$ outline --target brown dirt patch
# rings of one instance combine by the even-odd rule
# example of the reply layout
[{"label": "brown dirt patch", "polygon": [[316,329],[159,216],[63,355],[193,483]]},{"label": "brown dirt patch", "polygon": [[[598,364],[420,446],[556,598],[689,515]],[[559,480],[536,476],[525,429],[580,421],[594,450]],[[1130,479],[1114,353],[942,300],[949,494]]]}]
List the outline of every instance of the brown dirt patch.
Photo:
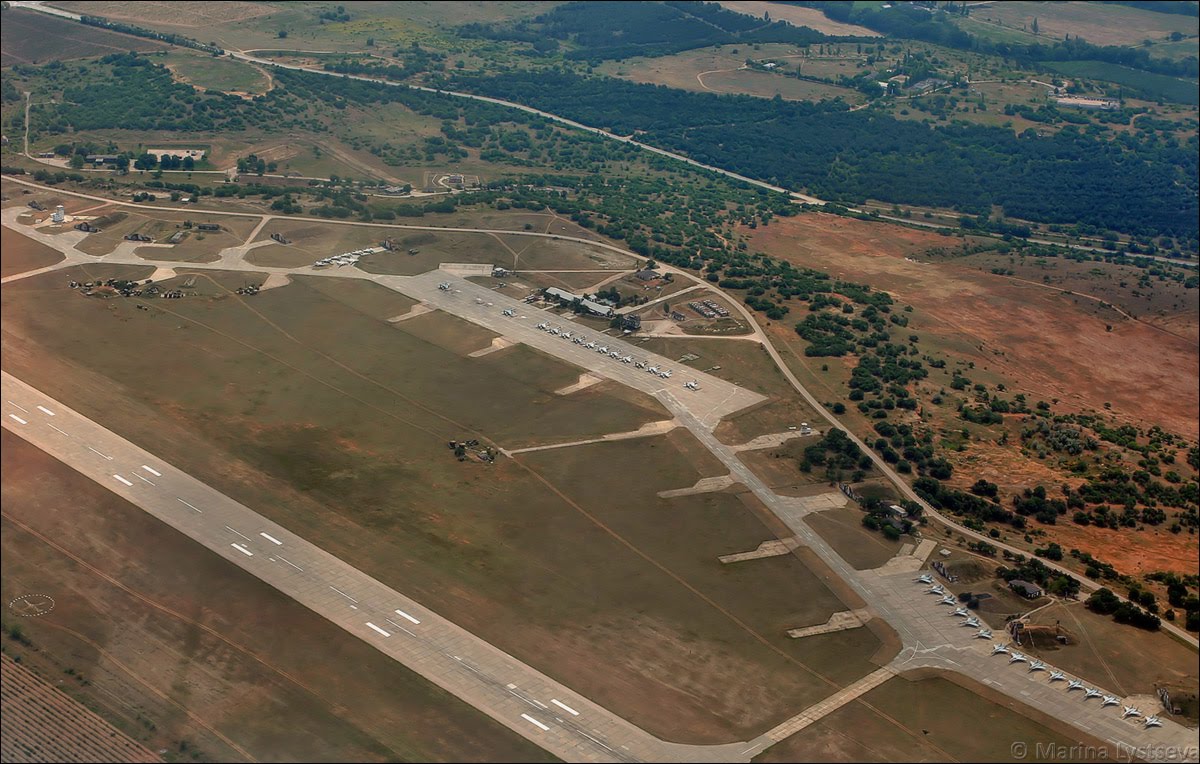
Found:
[{"label": "brown dirt patch", "polygon": [[814,8],[796,7],[774,2],[767,2],[759,0],[721,0],[719,4],[730,10],[761,18],[769,11],[772,21],[786,21],[797,26],[804,26],[829,35],[875,37],[880,36],[877,32],[862,26],[838,22],[828,18],[820,11]]},{"label": "brown dirt patch", "polygon": [[48,266],[63,260],[63,255],[53,248],[29,238],[4,226],[0,231],[0,278]]}]

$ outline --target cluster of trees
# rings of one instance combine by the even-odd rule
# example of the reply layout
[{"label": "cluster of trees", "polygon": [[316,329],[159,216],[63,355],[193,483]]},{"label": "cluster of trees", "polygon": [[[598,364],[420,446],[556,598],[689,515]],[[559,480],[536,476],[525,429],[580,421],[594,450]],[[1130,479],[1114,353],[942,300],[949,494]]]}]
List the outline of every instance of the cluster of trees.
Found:
[{"label": "cluster of trees", "polygon": [[1051,223],[1078,223],[1147,235],[1196,236],[1200,229],[1200,207],[1195,190],[1200,184],[1200,167],[1195,136],[1186,145],[1158,134],[1123,134],[1112,139],[1070,126],[1046,137],[1030,131],[1015,136],[1011,129],[959,123],[936,127],[866,111],[851,112],[841,100],[813,103],[699,93],[554,70],[546,72],[509,72],[495,75],[457,74],[450,80],[455,87],[526,104],[627,135],[637,132],[639,140],[686,154],[697,160],[791,188],[804,188],[829,199],[854,203],[870,198],[891,202],[946,207],[985,217],[994,206],[1002,206],[1008,216]]},{"label": "cluster of trees", "polygon": [[784,22],[774,22],[727,10],[718,4],[691,0],[669,0],[663,3],[628,0],[611,0],[607,2],[569,2],[535,18],[504,24],[471,23],[457,28],[459,36],[531,43],[537,53],[548,54],[557,51],[561,42],[575,46],[564,55],[568,58],[594,62],[638,56],[660,56],[694,48],[735,43],[783,42],[801,46],[832,39],[808,27],[796,27]]},{"label": "cluster of trees", "polygon": [[871,459],[839,428],[830,428],[819,440],[805,447],[798,465],[803,472],[811,472],[814,467],[824,467],[827,479],[833,482],[841,482],[848,476],[851,482],[861,481],[871,466]]},{"label": "cluster of trees", "polygon": [[179,34],[162,32],[122,22],[113,21],[102,17],[89,15],[82,15],[80,19],[81,23],[144,38],[163,41],[174,45],[196,49],[216,55],[223,55],[225,51],[214,42],[204,43]]},{"label": "cluster of trees", "polygon": [[1094,612],[1104,615],[1112,615],[1118,623],[1124,623],[1148,630],[1155,631],[1159,629],[1161,625],[1160,617],[1146,611],[1129,601],[1121,600],[1109,589],[1102,587],[1091,595],[1086,602],[1086,607]]},{"label": "cluster of trees", "polygon": [[426,50],[414,41],[409,48],[397,48],[392,55],[402,61],[398,64],[386,64],[373,59],[357,57],[348,57],[324,63],[323,70],[341,73],[365,75],[398,81],[402,81],[425,72],[445,70],[445,54]]},{"label": "cluster of trees", "polygon": [[1007,523],[1017,530],[1023,530],[1027,525],[1024,517],[1005,509],[997,501],[989,501],[979,496],[946,486],[933,476],[921,476],[914,481],[913,488],[923,499],[936,509],[945,510],[964,519],[963,525],[977,531],[983,531],[986,523]]},{"label": "cluster of trees", "polygon": [[996,573],[997,577],[1007,582],[1019,579],[1037,583],[1048,593],[1066,597],[1075,597],[1080,589],[1080,583],[1071,577],[1054,571],[1036,558],[1024,558],[1018,555],[1015,560],[1017,564],[1013,567],[1001,566],[997,568]]}]

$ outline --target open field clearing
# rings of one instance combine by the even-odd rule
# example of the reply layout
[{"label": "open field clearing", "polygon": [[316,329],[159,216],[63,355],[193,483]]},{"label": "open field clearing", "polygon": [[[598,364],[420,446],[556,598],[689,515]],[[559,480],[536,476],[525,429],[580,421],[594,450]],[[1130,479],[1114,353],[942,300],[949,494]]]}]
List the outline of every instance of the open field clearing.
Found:
[{"label": "open field clearing", "polygon": [[0,658],[3,681],[0,688],[3,698],[0,720],[0,749],[4,762],[81,761],[130,762],[158,762],[159,758],[93,713],[84,706],[50,685],[29,669],[4,653]]},{"label": "open field clearing", "polygon": [[[1067,35],[1073,38],[1082,38],[1095,45],[1137,46],[1147,39],[1161,41],[1175,31],[1191,38],[1200,33],[1200,21],[1194,16],[1158,12],[1108,3],[1070,1],[1050,3],[1007,0],[1003,2],[984,3],[972,8],[969,18],[958,20],[967,31],[986,37],[1002,34],[1020,33],[1025,43],[1062,39]],[[1032,32],[1033,20],[1037,19],[1038,35]]]},{"label": "open field clearing", "polygon": [[[1117,623],[1110,617],[1092,613],[1081,603],[1060,602],[1037,612],[1031,619],[1031,623],[1048,627],[1051,636],[1057,624],[1069,638],[1069,645],[1056,644],[1052,639],[1040,640],[1033,646],[1026,644],[1031,652],[1062,669],[1123,695],[1153,695],[1159,685],[1175,689],[1189,688],[1194,692],[1199,679],[1194,652],[1165,633],[1151,633]],[[1195,725],[1197,718],[1191,718],[1191,725]]]},{"label": "open field clearing", "polygon": [[[1192,384],[1197,358],[1195,343],[1138,321],[1130,320],[1079,294],[1067,295],[1035,283],[1026,283],[949,264],[911,262],[903,258],[906,251],[915,253],[931,246],[947,246],[956,240],[882,224],[833,219],[818,213],[787,219],[750,233],[751,245],[801,266],[823,269],[837,277],[869,284],[916,308],[910,327],[930,348],[949,351],[952,357],[974,362],[976,376],[994,375],[1045,399],[1059,399],[1062,410],[1104,409],[1107,401],[1115,414],[1139,423],[1154,422],[1190,438],[1196,438],[1200,397]],[[892,235],[902,246],[884,244],[881,240]],[[1129,368],[1140,370],[1135,379],[1130,377]],[[862,238],[852,237],[854,229],[861,229]]]},{"label": "open field clearing", "polygon": [[7,227],[2,227],[0,231],[0,278],[48,266],[63,260],[62,254],[50,247],[20,234]]},{"label": "open field clearing", "polygon": [[[878,761],[1012,761],[1026,758],[1013,756],[1013,741],[1025,741],[1031,753],[1037,743],[1051,748],[1082,743],[1103,748],[1101,741],[1081,738],[1074,730],[1042,715],[1030,719],[1028,708],[1006,697],[991,694],[984,687],[972,684],[971,689],[939,676],[913,681],[897,676],[865,694],[858,702],[849,704],[755,758],[755,762],[829,761],[834,762]],[[1105,759],[1118,756],[1115,748],[1104,748]],[[879,715],[870,713],[868,704],[879,711]]]},{"label": "open field clearing", "polygon": [[774,2],[765,2],[758,0],[720,0],[719,4],[727,9],[760,18],[769,13],[772,21],[786,21],[796,26],[805,26],[831,36],[856,36],[877,37],[878,33],[868,28],[852,24],[838,22],[828,18],[819,9],[796,7]]},{"label": "open field clearing", "polygon": [[42,13],[7,7],[3,12],[3,22],[0,26],[0,64],[6,67],[16,64],[44,64],[51,61],[84,58],[132,51],[152,51],[165,50],[168,46],[151,40],[85,26],[66,19],[56,18]]},{"label": "open field clearing", "polygon": [[[721,567],[715,557],[775,537],[742,496],[716,493],[659,501],[656,491],[690,486],[716,468],[686,433],[502,458],[492,465],[456,460],[446,441],[476,435],[507,445],[575,440],[635,428],[669,416],[649,399],[599,385],[562,397],[551,388],[570,377],[560,363],[516,348],[467,359],[436,344],[371,316],[379,306],[356,310],[353,294],[326,295],[303,280],[245,299],[231,295],[148,302],[149,311],[135,310],[135,301],[86,299],[64,285],[83,268],[9,284],[2,292],[4,368],[234,497],[495,644],[661,736],[677,740],[720,742],[756,734],[833,690],[804,666],[831,666],[829,680],[838,686],[869,672],[880,641],[870,632],[783,645],[783,629],[823,620],[844,606],[793,557],[732,570]],[[88,268],[87,273],[145,277],[151,268]],[[227,289],[246,280],[245,273],[199,275]],[[745,599],[745,590],[794,592],[778,598]]]},{"label": "open field clearing", "polygon": [[1150,98],[1160,98],[1170,101],[1195,106],[1200,103],[1196,82],[1135,69],[1101,61],[1063,61],[1048,63],[1050,69],[1072,77],[1105,81],[1132,88]]},{"label": "open field clearing", "polygon": [[59,687],[153,750],[165,750],[168,760],[338,760],[343,761],[520,759],[547,760],[545,753],[346,632],[6,431],[2,434],[4,475],[3,593],[6,601],[26,592],[45,592],[55,599],[55,608],[44,616],[17,619],[5,612],[5,627],[18,620],[27,644],[17,643],[6,629],[4,649],[44,676],[61,679]]},{"label": "open field clearing", "polygon": [[167,66],[178,80],[202,89],[249,95],[260,95],[270,90],[270,78],[263,70],[246,63],[226,58],[215,58],[210,55],[175,47],[166,56],[154,60]]},{"label": "open field clearing", "polygon": [[[837,76],[831,72],[817,72],[818,64],[810,62],[801,49],[786,44],[766,43],[753,48],[745,45],[731,45],[687,51],[663,57],[637,58],[603,64],[599,69],[607,74],[643,83],[658,84],[700,92],[739,93],[769,98],[778,94],[787,100],[817,100],[840,97],[851,103],[861,103],[865,98],[854,89],[797,79],[786,74],[745,69],[746,58],[777,60],[792,71],[798,61],[805,73],[817,76]],[[839,60],[847,74],[857,74],[852,62]]]},{"label": "open field clearing", "polygon": [[188,229],[183,227],[184,221],[198,222],[214,222],[202,212],[187,212],[139,211],[135,208],[112,206],[94,210],[87,214],[97,216],[92,223],[101,229],[100,233],[89,234],[78,246],[79,250],[97,256],[110,253],[125,240],[125,236],[133,234],[149,236],[155,244],[167,244],[173,235],[183,232],[179,242],[169,247],[136,247],[136,254],[149,260],[159,259],[198,262],[211,262],[217,260],[221,249],[241,245],[257,223],[253,218],[219,217],[219,231],[202,231],[195,227]]},{"label": "open field clearing", "polygon": [[863,511],[852,504],[845,507],[817,512],[806,516],[805,522],[832,546],[846,561],[859,570],[879,567],[898,553],[903,542],[890,540],[878,532],[869,530],[862,525]]},{"label": "open field clearing", "polygon": [[711,339],[655,338],[643,343],[647,350],[678,359],[692,354],[697,358],[681,362],[769,397],[767,402],[722,421],[716,432],[722,441],[731,444],[740,444],[764,434],[780,432],[804,422],[817,422],[817,414],[793,390],[760,344],[747,341]]}]

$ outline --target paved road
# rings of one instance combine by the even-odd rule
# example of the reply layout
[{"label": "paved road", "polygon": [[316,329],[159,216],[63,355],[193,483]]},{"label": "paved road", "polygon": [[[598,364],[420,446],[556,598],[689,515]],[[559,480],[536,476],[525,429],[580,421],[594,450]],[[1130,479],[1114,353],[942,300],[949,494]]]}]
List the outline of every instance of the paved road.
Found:
[{"label": "paved road", "polygon": [[414,601],[58,402],[4,372],[0,372],[3,426],[344,629],[564,760],[595,762],[650,761],[746,761],[747,742],[718,746],[689,746],[663,742],[443,618],[426,604]]}]

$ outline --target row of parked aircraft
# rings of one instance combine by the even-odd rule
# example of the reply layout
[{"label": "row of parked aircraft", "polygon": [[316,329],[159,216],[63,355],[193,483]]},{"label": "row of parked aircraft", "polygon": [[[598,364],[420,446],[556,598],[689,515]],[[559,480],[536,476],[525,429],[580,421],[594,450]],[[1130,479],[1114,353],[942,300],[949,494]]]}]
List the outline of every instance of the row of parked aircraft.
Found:
[{"label": "row of parked aircraft", "polygon": [[[649,365],[644,361],[635,359],[630,355],[624,354],[616,349],[610,349],[607,345],[601,344],[582,335],[577,334],[558,326],[551,326],[549,322],[544,321],[537,324],[535,328],[570,341],[585,348],[607,356],[626,364],[633,364],[638,368],[665,379],[672,378],[673,371],[669,369],[662,369],[656,365]],[[683,384],[688,390],[700,390],[699,381],[693,380]],[[507,308],[502,314],[506,316],[514,316],[515,312]]]},{"label": "row of parked aircraft", "polygon": [[[1049,682],[1067,681],[1066,688],[1068,692],[1079,689],[1084,691],[1084,699],[1101,698],[1101,707],[1121,705],[1120,699],[1093,688],[1086,687],[1081,680],[1068,678],[1064,672],[1050,668],[1042,661],[1011,649],[1006,644],[997,642],[993,646],[992,655],[1004,654],[1009,656],[1009,664],[1022,663],[1027,664],[1029,672],[1048,671]],[[930,586],[926,593],[941,596],[938,604],[949,605],[957,605],[957,599],[945,590],[944,586],[935,582],[931,574],[922,574],[914,582]],[[981,639],[992,639],[993,631],[981,626],[981,622],[964,607],[958,607],[950,615],[964,617],[963,626],[975,628],[980,627],[975,636]],[[1122,719],[1141,717],[1145,728],[1162,727],[1162,720],[1155,715],[1144,715],[1135,706],[1123,705]]]}]

